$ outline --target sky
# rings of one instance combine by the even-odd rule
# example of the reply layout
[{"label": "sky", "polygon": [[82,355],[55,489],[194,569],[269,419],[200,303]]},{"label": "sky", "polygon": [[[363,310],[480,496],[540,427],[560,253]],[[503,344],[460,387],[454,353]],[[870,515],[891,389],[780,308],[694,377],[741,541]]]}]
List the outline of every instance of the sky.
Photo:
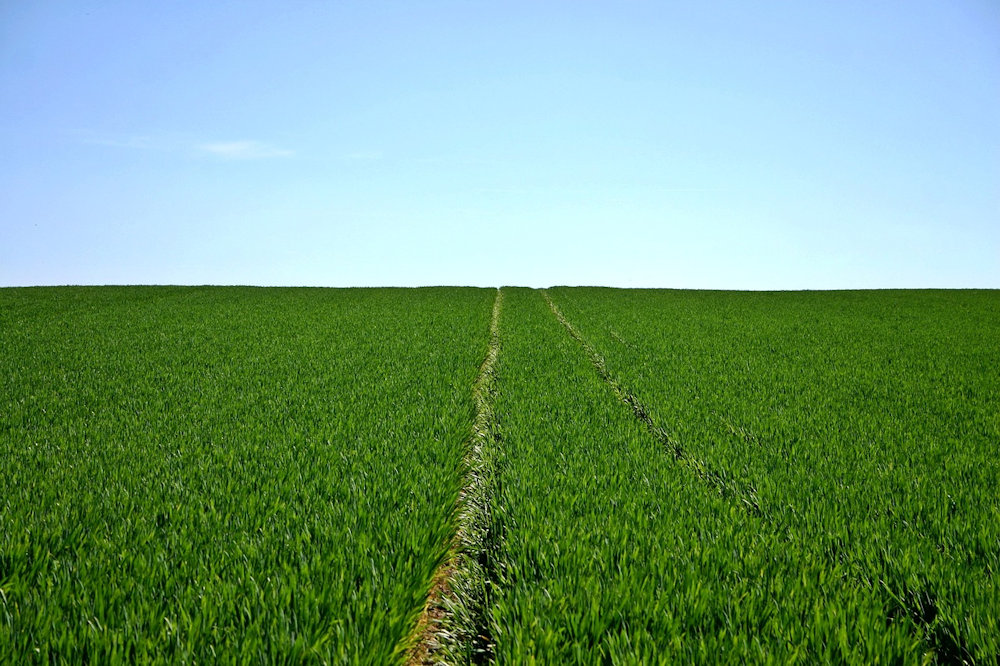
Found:
[{"label": "sky", "polygon": [[510,1],[158,2],[0,1],[0,286],[83,284],[232,284],[321,286],[520,285],[590,285],[717,289],[1000,288],[1000,3],[995,0],[591,2]]}]

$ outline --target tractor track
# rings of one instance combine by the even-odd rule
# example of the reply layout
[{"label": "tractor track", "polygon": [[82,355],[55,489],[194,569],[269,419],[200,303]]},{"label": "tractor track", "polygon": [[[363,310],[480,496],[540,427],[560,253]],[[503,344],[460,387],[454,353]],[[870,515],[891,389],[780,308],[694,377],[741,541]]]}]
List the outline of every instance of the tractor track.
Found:
[{"label": "tractor track", "polygon": [[[610,372],[603,357],[561,312],[546,290],[540,290],[541,294],[555,317],[584,349],[601,378],[610,386],[617,397],[631,409],[636,419],[643,423],[651,434],[671,453],[676,461],[719,492],[721,496],[737,499],[747,514],[777,529],[776,517],[761,506],[755,488],[734,478],[724,470],[717,470],[691,454],[663,428],[654,423],[647,407]],[[881,577],[876,582],[868,581],[864,575],[855,575],[854,584],[871,589],[886,602],[889,622],[897,621],[902,616],[908,616],[915,626],[922,641],[934,651],[934,664],[965,664],[974,662],[969,647],[952,624],[934,621],[938,614],[937,601],[934,594],[924,586],[913,588],[906,585],[894,592]],[[737,432],[729,422],[722,419],[733,432]],[[887,562],[887,572],[893,565]]]},{"label": "tractor track", "polygon": [[491,317],[488,348],[472,388],[475,416],[464,459],[464,480],[455,507],[456,527],[444,559],[432,576],[427,598],[413,630],[404,643],[405,663],[409,665],[463,663],[487,661],[491,652],[491,641],[485,619],[487,575],[484,568],[490,525],[491,500],[496,482],[493,466],[492,443],[496,437],[492,395],[496,364],[500,349],[499,321],[504,293],[497,288]]},{"label": "tractor track", "polygon": [[737,498],[745,511],[753,516],[763,517],[765,513],[760,504],[756,490],[752,487],[739,481],[723,471],[715,470],[704,461],[694,456],[662,427],[656,424],[650,415],[648,408],[610,372],[603,357],[582,335],[579,331],[562,313],[546,291],[542,289],[541,293],[553,314],[569,333],[584,349],[601,378],[609,385],[619,400],[630,408],[637,420],[643,423],[649,432],[662,444],[678,463],[688,469],[704,482],[716,489],[724,497],[732,497]]}]

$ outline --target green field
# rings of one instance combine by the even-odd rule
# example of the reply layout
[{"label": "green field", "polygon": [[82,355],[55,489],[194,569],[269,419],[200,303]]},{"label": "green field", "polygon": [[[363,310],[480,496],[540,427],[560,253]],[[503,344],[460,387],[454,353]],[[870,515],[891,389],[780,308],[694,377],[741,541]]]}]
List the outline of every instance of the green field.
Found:
[{"label": "green field", "polygon": [[424,661],[522,663],[1000,663],[1000,293],[993,291],[734,292],[577,288],[282,289],[201,287],[68,287],[0,290],[0,663],[383,663]]}]

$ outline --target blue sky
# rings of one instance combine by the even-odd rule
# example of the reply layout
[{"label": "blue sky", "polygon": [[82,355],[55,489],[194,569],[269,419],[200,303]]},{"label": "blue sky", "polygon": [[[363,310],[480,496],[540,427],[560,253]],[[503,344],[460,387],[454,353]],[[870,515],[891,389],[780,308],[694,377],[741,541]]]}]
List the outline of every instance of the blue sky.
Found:
[{"label": "blue sky", "polygon": [[160,2],[39,2],[0,4],[0,285],[93,284],[428,285],[572,284],[741,289],[928,287],[1000,287],[1000,4],[994,0],[783,2]]}]

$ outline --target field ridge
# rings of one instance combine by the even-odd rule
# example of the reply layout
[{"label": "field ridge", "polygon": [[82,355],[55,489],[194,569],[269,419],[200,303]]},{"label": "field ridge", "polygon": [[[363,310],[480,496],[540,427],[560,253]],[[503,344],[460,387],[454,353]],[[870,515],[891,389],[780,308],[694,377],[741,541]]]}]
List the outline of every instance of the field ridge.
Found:
[{"label": "field ridge", "polygon": [[464,460],[464,480],[456,504],[457,525],[444,560],[434,573],[423,609],[408,640],[406,664],[466,663],[484,658],[491,650],[485,613],[487,576],[483,566],[489,531],[492,490],[496,482],[489,443],[496,437],[492,395],[496,364],[500,349],[499,322],[504,292],[497,288],[490,323],[488,348],[472,388],[475,414]]}]

